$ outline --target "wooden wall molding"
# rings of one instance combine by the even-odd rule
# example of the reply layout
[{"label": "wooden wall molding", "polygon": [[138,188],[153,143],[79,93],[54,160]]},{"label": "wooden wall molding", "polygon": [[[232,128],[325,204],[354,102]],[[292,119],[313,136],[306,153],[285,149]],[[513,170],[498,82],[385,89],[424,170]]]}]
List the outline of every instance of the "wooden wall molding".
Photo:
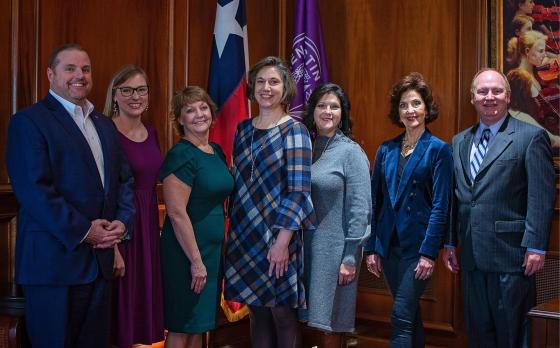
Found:
[{"label": "wooden wall molding", "polygon": [[0,184],[0,269],[0,285],[7,283],[12,282],[14,278],[14,271],[16,228],[16,219],[19,206],[12,190],[11,185],[7,184]]}]

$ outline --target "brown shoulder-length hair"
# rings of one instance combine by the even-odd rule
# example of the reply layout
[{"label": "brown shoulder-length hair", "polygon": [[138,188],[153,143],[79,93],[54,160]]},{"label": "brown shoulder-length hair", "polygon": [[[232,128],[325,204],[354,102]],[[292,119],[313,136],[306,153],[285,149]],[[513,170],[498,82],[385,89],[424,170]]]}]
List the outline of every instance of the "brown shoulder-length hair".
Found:
[{"label": "brown shoulder-length hair", "polygon": [[137,75],[143,76],[146,81],[147,86],[148,84],[148,79],[147,75],[143,69],[137,66],[133,65],[126,65],[121,68],[113,77],[107,88],[106,97],[103,113],[108,116],[112,118],[118,115],[119,110],[118,105],[114,99],[115,94],[117,88],[121,86],[124,82],[133,77]]},{"label": "brown shoulder-length hair", "polygon": [[437,119],[439,108],[433,97],[431,88],[426,82],[421,74],[417,72],[412,72],[405,76],[393,86],[390,98],[390,110],[388,116],[392,123],[404,129],[404,124],[401,122],[399,114],[399,106],[402,94],[407,91],[413,90],[419,93],[426,107],[425,123],[428,124]]},{"label": "brown shoulder-length hair", "polygon": [[201,101],[205,102],[210,107],[212,118],[214,121],[217,111],[217,107],[205,90],[198,86],[187,86],[179,91],[172,97],[170,105],[171,107],[170,120],[177,133],[181,136],[185,135],[183,126],[179,123],[182,108],[186,105]]},{"label": "brown shoulder-length hair", "polygon": [[254,89],[257,75],[260,70],[265,67],[274,67],[281,77],[284,88],[283,94],[281,100],[281,104],[283,107],[287,107],[296,94],[296,84],[289,69],[284,60],[278,57],[273,56],[269,56],[262,59],[250,68],[248,75],[248,79],[246,91],[247,96],[251,101],[255,101]]}]

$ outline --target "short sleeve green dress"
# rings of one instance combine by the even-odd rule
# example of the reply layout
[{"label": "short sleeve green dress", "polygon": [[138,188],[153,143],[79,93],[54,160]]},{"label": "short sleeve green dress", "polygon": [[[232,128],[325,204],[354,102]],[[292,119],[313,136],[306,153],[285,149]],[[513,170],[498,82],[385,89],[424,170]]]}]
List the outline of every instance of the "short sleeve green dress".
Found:
[{"label": "short sleeve green dress", "polygon": [[188,141],[182,139],[168,151],[160,173],[160,181],[172,174],[192,188],[186,209],[192,223],[198,248],[207,271],[207,282],[201,293],[197,295],[190,289],[191,281],[190,262],[176,238],[170,219],[166,216],[161,237],[161,262],[162,272],[165,327],[171,332],[190,333],[201,333],[215,328],[221,286],[220,269],[222,244],[224,237],[224,201],[233,189],[233,179],[226,166],[223,153],[217,144],[211,143],[215,154],[205,153]]}]

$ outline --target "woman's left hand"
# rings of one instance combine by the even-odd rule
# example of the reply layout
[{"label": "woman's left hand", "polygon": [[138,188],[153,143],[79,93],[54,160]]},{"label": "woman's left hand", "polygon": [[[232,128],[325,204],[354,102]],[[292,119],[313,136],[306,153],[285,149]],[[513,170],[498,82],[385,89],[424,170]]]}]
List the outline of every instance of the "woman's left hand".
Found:
[{"label": "woman's left hand", "polygon": [[418,263],[415,269],[415,279],[424,280],[428,279],[432,274],[434,270],[435,266],[435,261],[421,255]]},{"label": "woman's left hand", "polygon": [[125,276],[125,265],[124,260],[119,250],[117,245],[115,245],[114,248],[114,257],[113,274],[116,278]]},{"label": "woman's left hand", "polygon": [[287,235],[280,232],[279,236],[275,242],[269,250],[267,255],[267,259],[269,262],[269,268],[268,275],[271,276],[275,273],[277,279],[281,277],[288,271],[289,251],[289,243],[291,236],[291,232],[289,235],[289,239]]},{"label": "woman's left hand", "polygon": [[341,285],[346,285],[352,282],[355,278],[356,271],[356,267],[353,265],[345,264],[341,264],[340,266],[338,284]]}]

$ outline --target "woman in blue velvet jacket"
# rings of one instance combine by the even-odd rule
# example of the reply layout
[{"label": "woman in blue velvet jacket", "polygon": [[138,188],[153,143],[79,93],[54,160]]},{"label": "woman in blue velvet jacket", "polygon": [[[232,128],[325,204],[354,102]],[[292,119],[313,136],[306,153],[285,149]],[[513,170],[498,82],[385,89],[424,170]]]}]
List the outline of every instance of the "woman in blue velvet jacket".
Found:
[{"label": "woman in blue velvet jacket", "polygon": [[379,148],[376,157],[372,177],[372,190],[373,216],[371,237],[365,247],[368,270],[379,277],[383,268],[393,298],[391,347],[424,347],[424,333],[420,312],[419,299],[433,271],[447,223],[452,190],[453,163],[450,145],[432,135],[425,125],[437,119],[438,110],[430,88],[419,73],[412,73],[402,78],[392,89],[389,117],[394,124],[405,129],[404,133],[383,143]]}]

